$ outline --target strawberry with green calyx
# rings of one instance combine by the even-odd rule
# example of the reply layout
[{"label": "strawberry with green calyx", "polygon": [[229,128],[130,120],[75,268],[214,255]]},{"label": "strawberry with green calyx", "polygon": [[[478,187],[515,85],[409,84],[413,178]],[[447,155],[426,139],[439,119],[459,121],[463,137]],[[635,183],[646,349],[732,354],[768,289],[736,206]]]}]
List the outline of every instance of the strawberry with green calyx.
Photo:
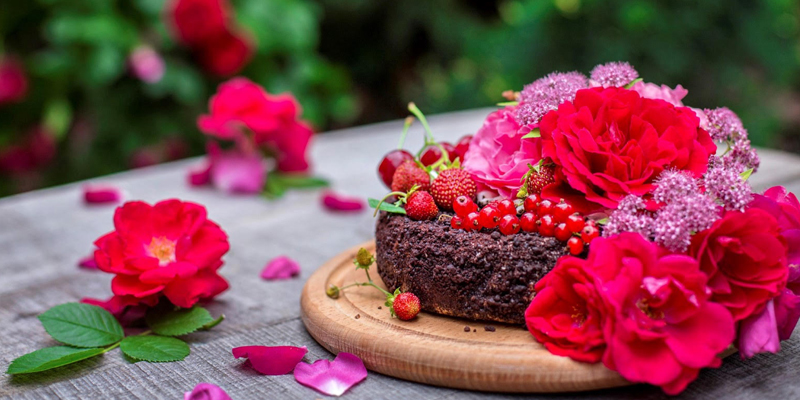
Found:
[{"label": "strawberry with green calyx", "polygon": [[535,165],[529,165],[529,170],[523,177],[521,181],[523,183],[524,193],[521,188],[518,195],[523,194],[523,198],[533,194],[540,194],[544,187],[555,182],[555,165],[550,162],[545,162],[545,160],[541,160]]},{"label": "strawberry with green calyx", "polygon": [[[469,173],[461,168],[444,168],[434,180],[431,186],[430,192],[438,207],[445,210],[453,211],[453,203],[459,196],[465,196],[469,199],[474,201],[477,193],[477,186]],[[454,164],[459,164],[457,159]]]},{"label": "strawberry with green calyx", "polygon": [[419,299],[410,292],[402,293],[398,287],[392,294],[374,283],[369,273],[369,268],[375,261],[375,257],[370,252],[363,248],[360,248],[353,263],[355,264],[357,269],[363,269],[367,278],[367,282],[357,282],[341,287],[331,284],[326,290],[326,295],[333,299],[338,299],[343,291],[351,287],[360,286],[370,286],[382,292],[386,297],[385,305],[390,308],[392,317],[396,317],[401,320],[406,321],[414,318],[419,312],[421,308]]},{"label": "strawberry with green calyx", "polygon": [[407,192],[415,185],[419,187],[419,190],[428,191],[430,187],[430,177],[427,171],[419,166],[414,160],[409,160],[404,162],[396,169],[392,179],[391,190],[395,192]]},{"label": "strawberry with green calyx", "polygon": [[[373,216],[377,216],[379,210],[391,212],[407,214],[412,220],[429,220],[435,218],[438,214],[439,210],[432,196],[427,192],[419,190],[419,186],[415,185],[407,192],[391,192],[377,202]],[[398,199],[392,206],[384,207],[384,202],[392,196],[396,196]]]}]

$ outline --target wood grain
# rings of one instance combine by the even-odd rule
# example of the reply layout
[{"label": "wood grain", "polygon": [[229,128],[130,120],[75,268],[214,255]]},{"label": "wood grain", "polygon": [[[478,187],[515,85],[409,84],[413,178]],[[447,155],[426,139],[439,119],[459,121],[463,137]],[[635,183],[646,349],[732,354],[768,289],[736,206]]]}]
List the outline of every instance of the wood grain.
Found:
[{"label": "wood grain", "polygon": [[[582,391],[629,385],[630,383],[600,364],[586,364],[550,354],[523,327],[493,323],[494,332],[484,330],[486,324],[421,312],[414,320],[405,322],[391,317],[388,308],[382,306],[384,299],[383,294],[371,287],[354,287],[343,291],[339,299],[330,299],[324,292],[330,283],[341,287],[349,283],[366,280],[364,272],[355,270],[352,262],[360,246],[374,252],[375,245],[373,241],[352,248],[331,259],[309,278],[304,288],[301,299],[302,318],[310,334],[324,347],[334,353],[343,351],[355,354],[363,360],[368,369],[399,378],[433,385],[464,389],[499,392],[565,392]],[[376,283],[385,288],[379,277],[375,276]],[[471,327],[468,333],[465,326]]]}]

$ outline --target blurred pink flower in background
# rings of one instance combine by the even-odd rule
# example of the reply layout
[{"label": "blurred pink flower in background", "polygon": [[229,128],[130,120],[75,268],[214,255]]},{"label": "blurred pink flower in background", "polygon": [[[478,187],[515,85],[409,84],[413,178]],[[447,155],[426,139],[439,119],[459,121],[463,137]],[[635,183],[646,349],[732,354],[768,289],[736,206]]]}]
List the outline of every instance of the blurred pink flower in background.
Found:
[{"label": "blurred pink flower in background", "polygon": [[152,48],[145,45],[141,45],[134,49],[129,56],[129,64],[134,75],[138,78],[147,83],[155,83],[161,80],[165,72],[165,63],[159,54]]},{"label": "blurred pink flower in background", "polygon": [[21,63],[14,58],[7,57],[0,59],[0,105],[8,103],[12,103],[20,101],[26,96],[28,89],[28,82],[25,72]]},{"label": "blurred pink flower in background", "polygon": [[56,154],[56,142],[53,134],[43,125],[37,125],[26,133],[20,141],[4,148],[0,149],[0,173],[17,174],[33,171],[42,167],[51,162]]}]

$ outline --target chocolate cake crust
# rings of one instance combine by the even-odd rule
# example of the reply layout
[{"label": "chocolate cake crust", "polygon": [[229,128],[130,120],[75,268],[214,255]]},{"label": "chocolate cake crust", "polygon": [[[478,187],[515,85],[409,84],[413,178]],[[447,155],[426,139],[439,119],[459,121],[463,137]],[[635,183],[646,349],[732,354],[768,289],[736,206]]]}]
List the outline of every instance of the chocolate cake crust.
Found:
[{"label": "chocolate cake crust", "polygon": [[403,215],[382,212],[376,226],[376,250],[377,270],[384,282],[392,291],[399,287],[403,291],[410,291],[419,297],[423,311],[469,319],[524,324],[524,313],[533,295],[534,284],[553,268],[558,258],[566,254],[565,245],[553,237],[542,237],[537,234],[524,232],[509,236],[502,235],[498,230],[475,232],[452,229],[447,221],[450,216],[443,214],[433,221],[414,221]]}]

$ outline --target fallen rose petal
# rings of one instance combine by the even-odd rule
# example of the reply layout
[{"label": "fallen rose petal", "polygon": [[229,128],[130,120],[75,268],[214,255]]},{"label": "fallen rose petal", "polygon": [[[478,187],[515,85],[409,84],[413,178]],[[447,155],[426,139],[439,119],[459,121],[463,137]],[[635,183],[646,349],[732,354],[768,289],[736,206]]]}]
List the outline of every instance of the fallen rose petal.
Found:
[{"label": "fallen rose petal", "polygon": [[291,372],[301,361],[307,352],[307,347],[281,346],[245,346],[232,349],[232,353],[236,359],[244,357],[248,359],[252,367],[258,372],[265,375],[282,375]]},{"label": "fallen rose petal", "polygon": [[123,192],[119,189],[110,185],[85,185],[83,188],[85,202],[89,204],[117,203],[123,200]]},{"label": "fallen rose petal", "polygon": [[203,186],[209,184],[211,180],[211,163],[206,160],[199,164],[191,167],[188,172],[187,176],[187,180],[190,186]]},{"label": "fallen rose petal", "polygon": [[289,257],[283,256],[278,256],[268,262],[260,274],[261,278],[268,280],[279,280],[288,279],[299,275],[300,271],[300,267],[298,263]]},{"label": "fallen rose petal", "polygon": [[78,266],[82,268],[94,270],[98,269],[98,266],[96,262],[93,254],[91,255],[90,255],[80,259],[78,263]]},{"label": "fallen rose petal", "polygon": [[362,361],[356,356],[350,353],[342,352],[332,361],[324,359],[315,361],[313,364],[300,363],[295,367],[294,376],[299,383],[312,388],[323,394],[334,396],[340,396],[353,386],[365,379],[367,376],[367,371]]},{"label": "fallen rose petal", "polygon": [[230,396],[222,389],[218,386],[213,384],[203,382],[205,383],[200,383],[190,392],[184,392],[184,400],[231,400]]},{"label": "fallen rose petal", "polygon": [[339,212],[354,212],[363,210],[365,207],[363,200],[353,197],[347,197],[331,191],[325,191],[322,195],[322,202],[324,207],[330,211]]},{"label": "fallen rose petal", "polygon": [[213,157],[211,164],[210,176],[212,184],[217,188],[229,193],[240,193],[251,194],[260,193],[263,189],[266,179],[266,167],[262,156],[255,154],[246,154],[235,151],[228,151]]}]

